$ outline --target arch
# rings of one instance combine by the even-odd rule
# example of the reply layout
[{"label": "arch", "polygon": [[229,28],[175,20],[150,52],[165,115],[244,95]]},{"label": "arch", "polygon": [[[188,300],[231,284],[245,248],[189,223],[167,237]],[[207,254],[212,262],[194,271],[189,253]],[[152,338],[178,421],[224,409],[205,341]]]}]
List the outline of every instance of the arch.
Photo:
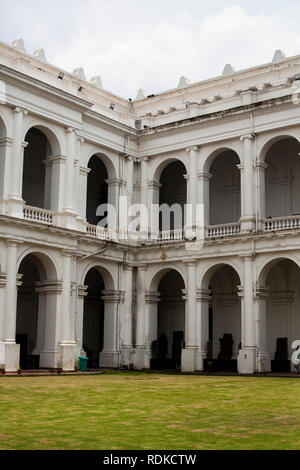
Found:
[{"label": "arch", "polygon": [[183,164],[184,165],[186,174],[188,173],[187,169],[186,162],[184,159],[179,156],[175,157],[168,157],[162,161],[156,163],[156,164],[152,172],[153,175],[152,180],[158,182],[159,182],[161,175],[165,169],[168,165],[177,161]]},{"label": "arch", "polygon": [[238,154],[234,151],[230,149],[223,149],[223,151],[219,151],[213,155],[214,157],[208,170],[211,175],[209,186],[209,225],[216,225],[236,222],[240,219],[241,213],[241,181],[240,172],[238,166],[240,162]]},{"label": "arch", "polygon": [[81,284],[85,285],[84,284],[85,279],[89,271],[94,268],[95,269],[100,273],[103,279],[105,287],[105,290],[115,290],[115,284],[114,277],[110,270],[106,267],[99,265],[99,262],[95,261],[94,261],[89,263],[89,264],[85,266],[81,274],[80,279]]},{"label": "arch", "polygon": [[88,167],[88,165],[92,157],[97,157],[102,161],[106,168],[108,176],[108,179],[112,179],[117,178],[117,170],[115,164],[114,164],[112,156],[111,156],[104,152],[95,148],[89,152],[85,161],[85,166]]},{"label": "arch", "polygon": [[209,174],[210,170],[210,169],[216,158],[218,158],[221,154],[226,152],[230,152],[234,153],[237,157],[240,165],[242,162],[238,152],[239,149],[238,149],[233,146],[226,146],[226,145],[222,147],[219,147],[211,152],[209,154],[205,160],[203,166],[203,171]]},{"label": "arch", "polygon": [[42,250],[38,250],[38,252],[36,248],[28,248],[20,254],[17,260],[17,272],[22,262],[27,256],[32,255],[36,261],[36,265],[40,275],[41,279],[50,280],[55,280],[60,279],[58,275],[59,271],[56,261],[51,254],[47,252]]},{"label": "arch", "polygon": [[169,272],[173,270],[176,271],[182,278],[186,289],[187,284],[186,283],[185,274],[184,270],[180,267],[171,265],[169,265],[163,268],[159,267],[157,268],[155,273],[151,275],[150,282],[147,283],[150,287],[150,291],[153,292],[157,292],[159,284],[163,277]]},{"label": "arch", "polygon": [[257,279],[258,279],[258,284],[263,286],[266,285],[267,278],[269,273],[274,266],[279,262],[281,261],[288,260],[292,262],[299,268],[300,268],[300,262],[295,256],[288,254],[283,255],[285,256],[281,256],[270,259],[266,261],[265,262],[261,267],[259,271]]},{"label": "arch", "polygon": [[209,287],[210,281],[212,277],[218,269],[222,268],[227,266],[232,268],[236,273],[239,279],[240,283],[241,284],[242,284],[242,280],[241,273],[239,268],[234,262],[230,261],[226,261],[226,262],[219,263],[217,264],[213,264],[205,270],[205,272],[202,276],[200,283],[201,287],[201,289],[208,289]]},{"label": "arch", "polygon": [[51,150],[51,154],[50,152],[49,156],[54,155],[61,155],[62,153],[62,146],[59,138],[55,129],[50,125],[42,123],[39,121],[30,121],[27,125],[24,130],[24,136],[23,140],[26,141],[26,137],[29,131],[33,129],[36,129],[42,133],[47,139],[49,143]]},{"label": "arch", "polygon": [[269,134],[263,138],[261,143],[258,149],[259,160],[264,163],[266,162],[266,157],[269,151],[273,145],[282,140],[289,139],[293,139],[299,142],[300,142],[300,135],[295,132],[288,130],[290,131],[286,134],[274,134],[271,138]]},{"label": "arch", "polygon": [[[185,220],[185,205],[187,201],[187,184],[184,178],[186,170],[185,166],[180,160],[176,160],[169,163],[163,170],[160,175],[159,203],[160,209],[167,208],[167,212],[164,214],[162,210],[160,214],[159,227],[159,231],[165,231],[183,228]],[[169,213],[171,208],[173,213]]]},{"label": "arch", "polygon": [[4,116],[3,117],[0,113],[0,138],[5,137],[7,137],[7,127]]}]

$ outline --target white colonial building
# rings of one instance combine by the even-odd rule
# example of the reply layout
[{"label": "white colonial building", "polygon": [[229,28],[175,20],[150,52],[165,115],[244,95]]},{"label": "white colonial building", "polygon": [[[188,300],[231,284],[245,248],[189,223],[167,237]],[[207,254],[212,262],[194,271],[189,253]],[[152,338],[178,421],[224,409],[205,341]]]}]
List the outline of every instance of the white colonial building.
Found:
[{"label": "white colonial building", "polygon": [[[293,369],[289,362],[292,341],[300,339],[300,103],[298,94],[300,81],[300,56],[287,58],[277,50],[271,63],[237,72],[228,64],[220,77],[192,84],[182,76],[177,88],[149,97],[141,89],[134,101],[123,99],[103,89],[100,76],[87,81],[81,68],[70,74],[46,62],[43,50],[28,55],[21,39],[10,46],[0,42],[0,367],[12,372],[20,368],[59,368],[73,371],[80,355],[87,354],[91,367],[174,367],[180,364],[183,371],[200,371],[208,368],[237,370],[241,373]],[[167,231],[156,210],[141,219],[135,236],[129,236],[119,202],[127,196],[128,207],[138,203],[149,209],[162,204],[191,207],[183,228],[175,218]],[[97,223],[104,217],[96,209],[106,202],[116,208],[116,223],[104,228]],[[157,230],[149,229],[148,218],[153,219]]]}]

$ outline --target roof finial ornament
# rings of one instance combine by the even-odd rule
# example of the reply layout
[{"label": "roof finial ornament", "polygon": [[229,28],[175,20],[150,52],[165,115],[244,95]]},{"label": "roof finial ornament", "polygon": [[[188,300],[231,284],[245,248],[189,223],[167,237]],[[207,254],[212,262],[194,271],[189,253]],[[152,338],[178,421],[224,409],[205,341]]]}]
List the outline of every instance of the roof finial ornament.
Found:
[{"label": "roof finial ornament", "polygon": [[98,88],[103,88],[103,84],[100,76],[95,76],[91,78],[90,83],[97,87]]},{"label": "roof finial ornament", "polygon": [[46,62],[47,62],[45,53],[44,49],[39,49],[37,50],[33,53],[33,55],[34,57],[41,61]]},{"label": "roof finial ornament", "polygon": [[227,76],[229,76],[235,73],[236,71],[236,69],[230,64],[226,64],[223,71],[222,75],[226,77]]},{"label": "roof finial ornament", "polygon": [[81,80],[86,81],[85,72],[84,74],[84,69],[80,67],[81,68],[77,68],[73,71],[73,75],[74,75]]},{"label": "roof finial ornament", "polygon": [[135,101],[141,100],[147,98],[146,92],[142,89],[140,88],[138,91]]},{"label": "roof finial ornament", "polygon": [[14,40],[12,43],[12,47],[17,50],[23,53],[27,53],[25,48],[24,41],[21,37],[20,39]]},{"label": "roof finial ornament", "polygon": [[281,50],[276,50],[273,57],[272,62],[273,63],[277,63],[282,61],[286,59],[286,54]]},{"label": "roof finial ornament", "polygon": [[190,81],[187,77],[183,76],[181,76],[179,80],[179,82],[177,88],[179,89],[184,88],[189,86],[191,82]]}]

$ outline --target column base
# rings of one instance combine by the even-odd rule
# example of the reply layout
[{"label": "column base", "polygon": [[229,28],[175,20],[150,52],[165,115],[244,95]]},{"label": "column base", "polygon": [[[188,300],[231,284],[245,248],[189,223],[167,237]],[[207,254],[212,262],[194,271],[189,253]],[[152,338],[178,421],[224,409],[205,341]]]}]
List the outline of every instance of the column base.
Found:
[{"label": "column base", "polygon": [[196,368],[196,350],[194,349],[182,349],[181,362],[181,371],[184,372],[195,372]]},{"label": "column base", "polygon": [[58,347],[57,362],[56,366],[64,371],[74,371],[75,369],[75,360],[76,344],[72,343],[66,343],[64,344],[59,344]]},{"label": "column base", "polygon": [[[137,347],[133,349],[133,361],[134,369],[137,370],[141,370],[145,368],[146,356],[146,348],[143,346],[137,346]],[[148,367],[149,369],[150,367],[150,363]]]},{"label": "column base", "polygon": [[32,354],[34,355],[38,355],[40,356],[39,365],[40,368],[56,368],[57,366],[58,351],[55,349],[35,349]]},{"label": "column base", "polygon": [[240,219],[241,227],[241,233],[251,233],[255,231],[255,218],[252,216],[247,216]]},{"label": "column base", "polygon": [[119,367],[119,353],[116,351],[102,351],[99,355],[99,366],[105,368],[115,368]]},{"label": "column base", "polygon": [[63,211],[58,213],[53,216],[53,225],[61,226],[70,229],[77,230],[78,228],[77,217],[78,219],[78,214],[71,210],[63,209]]},{"label": "column base", "polygon": [[238,358],[237,356],[238,368],[238,373],[243,374],[253,374],[256,370],[256,349],[254,348],[244,348],[240,350],[239,349]]},{"label": "column base", "polygon": [[204,369],[204,360],[206,359],[207,355],[206,351],[204,351],[198,350],[196,353],[196,361],[195,368],[196,366],[196,371],[203,371]]},{"label": "column base", "polygon": [[20,346],[19,344],[14,343],[10,343],[0,342],[0,366],[7,372],[16,372],[19,368]]},{"label": "column base", "polygon": [[257,358],[257,371],[260,372],[271,372],[271,359],[268,353],[258,353]]},{"label": "column base", "polygon": [[126,346],[122,348],[121,358],[121,365],[122,365],[129,369],[133,369],[134,357],[134,351],[132,346]]},{"label": "column base", "polygon": [[25,203],[23,199],[22,198],[12,197],[6,201],[6,205],[7,209],[6,208],[7,215],[14,217],[21,218],[23,218],[23,210]]}]

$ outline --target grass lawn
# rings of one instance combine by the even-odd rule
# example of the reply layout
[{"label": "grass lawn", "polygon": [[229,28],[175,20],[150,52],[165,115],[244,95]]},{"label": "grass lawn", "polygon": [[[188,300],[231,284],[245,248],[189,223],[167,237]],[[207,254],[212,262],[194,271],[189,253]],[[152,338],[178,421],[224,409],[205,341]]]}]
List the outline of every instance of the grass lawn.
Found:
[{"label": "grass lawn", "polygon": [[90,450],[112,449],[147,450],[238,449],[300,449],[300,380],[285,378],[266,378],[191,376],[135,373],[127,372],[109,372],[98,376],[9,377],[0,377],[0,450],[29,449],[41,450],[50,449],[80,449]]}]

